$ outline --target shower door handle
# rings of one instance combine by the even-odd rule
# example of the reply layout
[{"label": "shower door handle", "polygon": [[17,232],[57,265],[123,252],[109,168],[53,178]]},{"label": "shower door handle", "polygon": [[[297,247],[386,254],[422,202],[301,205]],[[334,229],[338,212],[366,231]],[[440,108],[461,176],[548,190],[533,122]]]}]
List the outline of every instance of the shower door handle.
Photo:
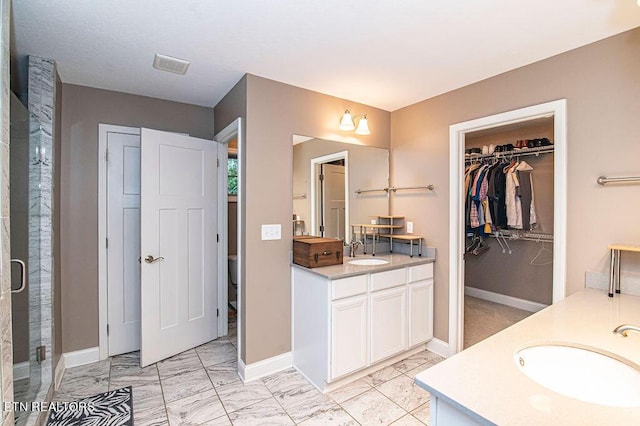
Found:
[{"label": "shower door handle", "polygon": [[14,290],[12,288],[11,293],[15,294],[20,293],[25,289],[26,285],[26,267],[25,262],[19,259],[11,259],[11,262],[14,262],[19,264],[21,268],[21,284],[19,288]]}]

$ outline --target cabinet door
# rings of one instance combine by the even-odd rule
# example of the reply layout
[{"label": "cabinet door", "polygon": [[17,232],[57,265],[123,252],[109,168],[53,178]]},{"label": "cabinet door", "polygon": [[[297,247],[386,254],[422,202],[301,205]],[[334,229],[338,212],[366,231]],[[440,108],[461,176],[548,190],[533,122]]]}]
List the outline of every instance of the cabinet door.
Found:
[{"label": "cabinet door", "polygon": [[409,346],[413,346],[430,340],[433,336],[433,279],[422,281],[414,283],[409,286]]},{"label": "cabinet door", "polygon": [[367,323],[367,311],[368,297],[365,295],[331,303],[331,317],[330,380],[367,366],[367,338],[368,334]]},{"label": "cabinet door", "polygon": [[406,349],[408,340],[407,337],[407,286],[371,293],[370,298],[371,310],[370,323],[370,364],[393,355]]}]

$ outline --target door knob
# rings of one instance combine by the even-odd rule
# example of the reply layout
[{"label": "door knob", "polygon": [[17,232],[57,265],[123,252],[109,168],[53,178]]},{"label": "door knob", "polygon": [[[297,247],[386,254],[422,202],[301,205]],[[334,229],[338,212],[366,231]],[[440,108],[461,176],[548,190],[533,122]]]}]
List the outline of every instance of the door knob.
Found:
[{"label": "door knob", "polygon": [[164,260],[164,257],[161,257],[155,258],[151,255],[149,255],[145,257],[144,261],[149,264],[151,264],[161,260]]}]

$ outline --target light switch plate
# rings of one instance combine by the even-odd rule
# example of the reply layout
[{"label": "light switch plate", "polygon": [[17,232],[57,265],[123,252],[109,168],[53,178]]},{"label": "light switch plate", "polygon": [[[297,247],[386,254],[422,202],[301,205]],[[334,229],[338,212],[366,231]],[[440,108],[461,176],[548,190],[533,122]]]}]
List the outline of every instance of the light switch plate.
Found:
[{"label": "light switch plate", "polygon": [[413,222],[407,222],[406,225],[406,232],[409,234],[413,233]]},{"label": "light switch plate", "polygon": [[262,240],[281,240],[281,224],[262,224],[261,230]]}]

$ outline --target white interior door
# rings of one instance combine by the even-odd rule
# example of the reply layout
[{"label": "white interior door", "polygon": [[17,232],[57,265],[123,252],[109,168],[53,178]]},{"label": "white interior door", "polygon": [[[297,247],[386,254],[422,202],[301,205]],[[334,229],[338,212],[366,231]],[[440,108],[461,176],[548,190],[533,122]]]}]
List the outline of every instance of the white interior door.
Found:
[{"label": "white interior door", "polygon": [[107,147],[109,158],[107,170],[107,207],[107,233],[108,243],[107,256],[108,340],[108,356],[140,350],[140,164],[140,135],[114,132],[107,132]]},{"label": "white interior door", "polygon": [[322,164],[324,178],[322,182],[323,186],[323,213],[324,237],[329,238],[344,239],[345,235],[345,167],[340,165],[326,164]]},{"label": "white interior door", "polygon": [[141,310],[142,318],[141,365],[145,366],[217,338],[217,188],[216,145],[214,141],[147,129],[141,129]]}]

